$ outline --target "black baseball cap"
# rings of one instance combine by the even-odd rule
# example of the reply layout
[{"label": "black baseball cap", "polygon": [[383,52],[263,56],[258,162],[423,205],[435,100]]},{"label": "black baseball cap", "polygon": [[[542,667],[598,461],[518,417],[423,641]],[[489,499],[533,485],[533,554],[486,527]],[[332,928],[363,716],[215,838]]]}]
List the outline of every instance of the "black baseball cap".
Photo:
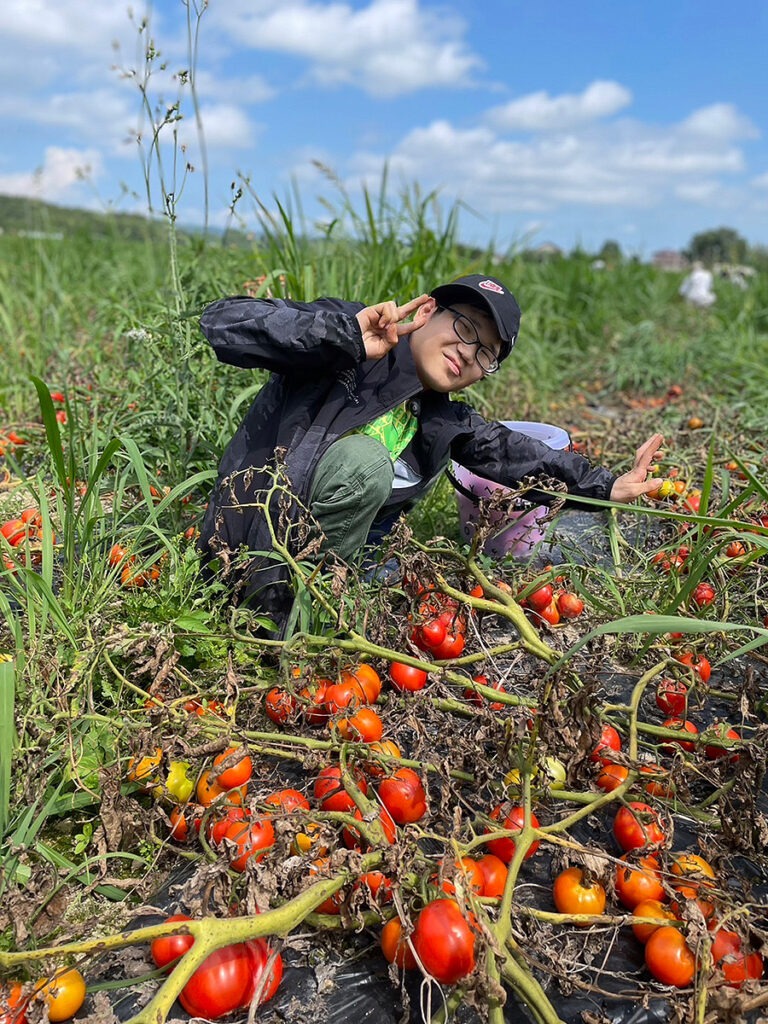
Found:
[{"label": "black baseball cap", "polygon": [[516,341],[519,330],[521,311],[515,298],[502,282],[495,278],[480,274],[462,276],[449,283],[437,287],[430,294],[443,307],[462,302],[478,305],[478,298],[492,316],[502,343],[498,358],[500,362],[509,355]]}]

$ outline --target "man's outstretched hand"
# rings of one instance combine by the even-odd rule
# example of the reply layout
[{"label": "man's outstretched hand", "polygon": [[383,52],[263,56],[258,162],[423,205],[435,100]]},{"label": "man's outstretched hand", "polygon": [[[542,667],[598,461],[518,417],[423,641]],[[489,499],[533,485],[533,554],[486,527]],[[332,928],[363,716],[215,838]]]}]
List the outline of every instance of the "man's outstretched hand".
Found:
[{"label": "man's outstretched hand", "polygon": [[660,483],[657,478],[649,478],[648,474],[651,466],[663,457],[663,451],[659,448],[665,438],[658,432],[651,437],[636,451],[634,465],[632,469],[617,478],[611,490],[610,499],[615,502],[629,503],[637,498],[656,489]]},{"label": "man's outstretched hand", "polygon": [[430,298],[426,293],[400,306],[393,301],[386,301],[363,309],[356,314],[362,333],[367,359],[378,359],[387,354],[398,342],[400,337],[415,330],[420,324],[419,320],[402,323],[400,322],[418,310]]}]

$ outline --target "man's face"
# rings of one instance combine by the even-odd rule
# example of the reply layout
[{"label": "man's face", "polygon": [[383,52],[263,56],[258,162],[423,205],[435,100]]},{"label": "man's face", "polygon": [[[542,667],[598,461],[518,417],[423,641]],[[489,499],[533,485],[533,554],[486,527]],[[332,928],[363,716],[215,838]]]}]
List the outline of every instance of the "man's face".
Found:
[{"label": "man's face", "polygon": [[[425,389],[445,393],[461,390],[480,380],[484,375],[483,370],[477,359],[477,346],[464,343],[460,338],[454,326],[457,314],[467,318],[474,327],[481,345],[498,357],[501,344],[491,317],[471,306],[457,303],[448,310],[438,307],[433,299],[422,309],[427,321],[411,335],[411,348],[418,377]],[[466,332],[467,325],[456,324]]]}]

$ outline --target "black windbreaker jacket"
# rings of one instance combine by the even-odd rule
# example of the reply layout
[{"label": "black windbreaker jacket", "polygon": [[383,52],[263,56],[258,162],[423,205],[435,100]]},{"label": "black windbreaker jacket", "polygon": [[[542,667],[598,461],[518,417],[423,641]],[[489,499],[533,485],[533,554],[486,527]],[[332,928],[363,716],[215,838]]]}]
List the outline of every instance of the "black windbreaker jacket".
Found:
[{"label": "black windbreaker jacket", "polygon": [[[570,495],[608,499],[615,476],[573,452],[552,450],[543,443],[483,418],[465,402],[451,400],[450,395],[423,390],[416,373],[407,335],[382,359],[367,360],[356,314],[364,305],[325,297],[309,304],[290,300],[231,297],[214,302],[202,313],[201,328],[220,361],[247,368],[264,368],[272,372],[222,456],[217,481],[201,531],[200,544],[204,554],[220,556],[225,563],[244,546],[256,554],[245,569],[238,567],[239,598],[278,614],[290,598],[284,566],[274,562],[268,524],[261,508],[254,508],[254,497],[274,483],[275,450],[280,449],[293,493],[306,505],[317,463],[329,445],[345,434],[409,400],[420,422],[416,434],[401,458],[407,465],[410,485],[395,491],[382,516],[411,504],[427,490],[451,458],[477,475],[513,487],[527,476],[547,475],[564,482]],[[297,510],[280,512],[295,519]]]}]

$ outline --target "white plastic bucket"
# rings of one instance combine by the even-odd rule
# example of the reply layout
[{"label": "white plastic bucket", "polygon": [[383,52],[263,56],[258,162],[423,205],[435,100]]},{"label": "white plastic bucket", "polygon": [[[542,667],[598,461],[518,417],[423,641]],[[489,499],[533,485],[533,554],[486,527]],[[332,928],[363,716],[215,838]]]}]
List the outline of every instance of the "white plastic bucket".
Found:
[{"label": "white plastic bucket", "polygon": [[[504,517],[502,513],[494,513],[493,521],[502,524],[506,518],[508,526],[489,538],[482,550],[491,557],[502,558],[507,555],[520,559],[527,558],[533,549],[544,537],[541,520],[545,517],[547,510],[545,506],[529,506],[527,510]],[[551,448],[561,450],[571,448],[571,439],[566,430],[555,425],[528,421],[503,421],[504,425],[510,429],[541,441]],[[500,484],[475,475],[460,465],[453,463],[453,472],[458,482],[479,497],[489,497],[492,492],[504,487]],[[477,505],[469,498],[457,490],[456,494],[462,534],[469,542],[474,534]]]}]

